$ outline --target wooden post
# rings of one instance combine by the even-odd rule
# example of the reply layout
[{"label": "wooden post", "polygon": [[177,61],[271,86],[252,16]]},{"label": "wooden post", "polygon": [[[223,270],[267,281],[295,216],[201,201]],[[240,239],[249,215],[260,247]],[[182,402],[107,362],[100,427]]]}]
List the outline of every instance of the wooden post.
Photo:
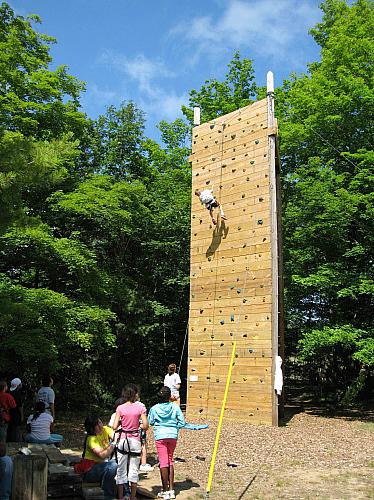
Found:
[{"label": "wooden post", "polygon": [[47,496],[48,459],[44,456],[34,455],[24,456],[26,455],[16,455],[14,458],[14,468],[12,484],[12,500],[45,500]]},{"label": "wooden post", "polygon": [[[277,191],[276,168],[276,136],[274,132],[268,137],[269,145],[270,188],[271,233],[272,276],[272,380],[274,384],[275,370],[275,361],[278,354],[279,313],[279,284],[278,225]],[[268,128],[274,130],[275,121],[274,112],[274,81],[273,74],[270,70],[267,74],[267,99],[268,121]],[[278,397],[273,387],[272,394],[272,421],[273,425],[278,425]]]}]

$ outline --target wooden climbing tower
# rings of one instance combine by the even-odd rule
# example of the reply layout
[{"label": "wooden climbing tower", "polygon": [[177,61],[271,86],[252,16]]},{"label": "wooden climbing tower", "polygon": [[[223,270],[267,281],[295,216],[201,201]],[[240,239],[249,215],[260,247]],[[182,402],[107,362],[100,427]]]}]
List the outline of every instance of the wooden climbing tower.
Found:
[{"label": "wooden climbing tower", "polygon": [[[283,358],[283,340],[280,223],[279,184],[279,163],[277,144],[277,124],[274,115],[274,102],[270,75],[267,98],[204,124],[194,127],[192,141],[192,203],[189,336],[188,347],[188,382],[187,417],[219,417],[225,387],[233,340],[238,341],[224,418],[263,424],[278,425],[279,400],[274,390],[275,357],[279,355]],[[220,220],[219,210],[215,208],[216,226],[211,224],[209,213],[194,193],[196,189],[212,189],[215,196],[223,205],[227,221]]]}]

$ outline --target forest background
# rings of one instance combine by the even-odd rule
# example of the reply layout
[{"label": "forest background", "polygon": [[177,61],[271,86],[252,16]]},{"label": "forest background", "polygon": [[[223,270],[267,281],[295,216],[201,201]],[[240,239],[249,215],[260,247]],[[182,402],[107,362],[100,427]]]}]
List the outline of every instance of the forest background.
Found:
[{"label": "forest background", "polygon": [[[184,119],[159,123],[161,144],[144,136],[145,115],[134,102],[124,102],[118,107],[111,106],[95,121],[80,110],[80,97],[85,85],[69,73],[66,65],[51,71],[50,45],[56,40],[37,31],[38,17],[22,18],[4,2],[0,8],[0,377],[4,378],[21,377],[31,389],[38,385],[43,374],[52,373],[56,379],[60,403],[111,405],[124,382],[138,382],[146,399],[162,381],[166,365],[173,361],[179,363],[188,321],[191,172],[188,160],[191,144],[192,107],[199,105],[203,122],[247,105],[265,96],[266,90],[255,83],[252,61],[234,53],[224,80],[208,79],[200,89],[190,91],[189,107],[183,107]],[[351,5],[341,0],[326,0],[321,6],[324,13],[322,21],[309,31],[321,48],[321,59],[309,65],[307,74],[292,74],[275,92],[281,142],[286,344],[285,370],[287,383],[300,382],[315,398],[341,404],[367,403],[372,397],[374,354],[373,302],[374,292],[373,259],[374,226],[373,125],[373,42],[374,8],[369,0],[358,0]],[[181,363],[182,377],[186,372],[186,351]]]}]

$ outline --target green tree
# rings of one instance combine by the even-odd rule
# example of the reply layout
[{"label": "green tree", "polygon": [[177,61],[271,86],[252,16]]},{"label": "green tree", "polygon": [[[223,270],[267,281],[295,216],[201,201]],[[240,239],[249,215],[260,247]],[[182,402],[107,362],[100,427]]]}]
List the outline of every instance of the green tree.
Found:
[{"label": "green tree", "polygon": [[51,44],[56,42],[54,38],[35,31],[31,23],[40,23],[39,16],[31,16],[26,19],[16,15],[9,5],[3,2],[0,8],[0,128],[19,132],[39,138],[44,139],[55,137],[69,131],[79,132],[85,124],[84,115],[79,112],[79,94],[84,88],[83,84],[74,77],[68,74],[66,66],[60,66],[54,71],[47,69],[52,59],[49,53]]},{"label": "green tree", "polygon": [[182,105],[182,111],[191,124],[193,123],[193,106],[199,106],[201,110],[201,121],[202,123],[212,120],[218,116],[223,115],[250,104],[256,100],[265,96],[265,90],[256,86],[253,65],[251,59],[241,58],[239,51],[236,51],[228,66],[228,72],[223,83],[216,79],[206,80],[199,91],[193,90],[190,91],[189,108]]},{"label": "green tree", "polygon": [[144,132],[144,113],[137,108],[133,102],[123,102],[118,109],[113,106],[109,106],[105,114],[100,116],[94,123],[95,139],[92,143],[94,163],[100,172],[111,175],[119,180],[124,179],[138,179],[146,177],[147,163],[144,158],[143,150]]},{"label": "green tree", "polygon": [[[373,365],[374,332],[371,311],[374,301],[373,246],[373,195],[374,179],[372,167],[374,157],[372,149],[373,127],[371,118],[373,114],[372,57],[374,50],[372,31],[374,19],[373,5],[365,0],[359,0],[351,6],[341,0],[328,0],[322,4],[324,19],[310,32],[321,46],[321,60],[310,65],[308,74],[288,81],[277,92],[280,116],[282,164],[285,173],[283,185],[284,192],[285,269],[288,322],[288,344],[291,349],[299,342],[299,352],[318,383],[337,398],[342,398],[348,390],[351,397],[356,380],[361,391],[364,387],[361,368]],[[365,377],[370,377],[370,370],[365,370]]]}]

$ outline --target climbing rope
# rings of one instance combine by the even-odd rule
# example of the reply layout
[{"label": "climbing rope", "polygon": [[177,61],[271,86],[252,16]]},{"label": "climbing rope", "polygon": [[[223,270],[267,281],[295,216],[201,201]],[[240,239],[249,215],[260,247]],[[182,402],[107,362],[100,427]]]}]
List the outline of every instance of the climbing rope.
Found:
[{"label": "climbing rope", "polygon": [[[212,357],[214,336],[215,330],[214,324],[215,314],[216,301],[217,289],[217,279],[219,259],[219,252],[217,252],[216,260],[215,277],[215,286],[213,304],[213,313],[212,318],[213,328],[211,336],[210,349],[209,365],[208,380],[208,386],[206,402],[206,413],[208,413],[209,405],[210,386],[211,380]],[[222,197],[222,185],[223,163],[223,155],[224,151],[223,149],[224,139],[224,135],[225,123],[222,123],[222,134],[220,148],[221,152],[220,163],[220,175],[219,194],[219,198],[218,202],[221,203]]]},{"label": "climbing rope", "polygon": [[189,323],[189,319],[187,322],[184,338],[182,350],[180,359],[177,371],[179,375],[184,354],[185,346],[188,333]]}]

